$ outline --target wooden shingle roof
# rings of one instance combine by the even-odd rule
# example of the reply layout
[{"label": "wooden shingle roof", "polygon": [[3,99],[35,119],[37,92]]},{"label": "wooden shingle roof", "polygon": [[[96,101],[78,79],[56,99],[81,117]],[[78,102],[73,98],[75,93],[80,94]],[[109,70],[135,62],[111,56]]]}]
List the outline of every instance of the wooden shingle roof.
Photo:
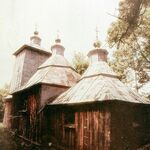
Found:
[{"label": "wooden shingle roof", "polygon": [[[80,76],[76,71],[65,58],[64,56],[64,52],[65,48],[61,45],[61,41],[60,39],[56,39],[55,42],[55,44],[51,47],[52,55],[49,59],[46,60],[43,64],[38,67],[36,73],[29,79],[27,83],[18,89],[13,92],[14,93],[21,91],[22,91],[31,87],[38,84],[48,84],[52,86],[57,86],[70,87],[74,85],[80,78]],[[32,36],[35,38],[38,38],[34,36]],[[35,40],[37,39],[34,39],[35,43],[36,42]]]},{"label": "wooden shingle roof", "polygon": [[51,52],[50,52],[43,48],[40,47],[42,46],[30,44],[25,44],[19,48],[15,53],[12,54],[15,55],[15,56],[25,49],[29,49],[28,48],[34,51],[35,51],[47,54],[47,55],[51,56]]},{"label": "wooden shingle roof", "polygon": [[141,103],[150,104],[150,103],[147,99],[142,97],[137,93],[133,91],[119,80],[117,76],[105,61],[97,61],[99,62],[92,63],[87,70],[83,75],[78,83],[74,86],[59,96],[51,103],[49,105],[71,104],[77,104],[84,103],[101,101],[114,100],[129,102],[136,103]]},{"label": "wooden shingle roof", "polygon": [[62,55],[56,55],[58,54],[51,56],[50,58],[39,67],[37,71],[25,85],[17,91],[16,92],[24,90],[29,88],[35,85],[43,83],[44,84],[48,84],[61,86],[70,87],[74,85],[80,78],[80,76],[69,63]]},{"label": "wooden shingle roof", "polygon": [[115,73],[114,72],[108,65],[105,61],[97,61],[99,62],[95,62],[90,65],[87,69],[85,73],[83,74],[82,78],[89,77],[95,75],[93,76],[97,75],[102,74],[100,75],[104,74],[102,75],[107,75],[118,78],[117,74]]},{"label": "wooden shingle roof", "polygon": [[40,66],[37,68],[40,69],[50,66],[55,66],[56,67],[57,66],[62,67],[66,67],[67,68],[68,67],[75,71],[76,72],[75,70],[70,64],[64,57],[65,56],[54,54],[56,55],[52,55],[51,58],[46,61]]}]

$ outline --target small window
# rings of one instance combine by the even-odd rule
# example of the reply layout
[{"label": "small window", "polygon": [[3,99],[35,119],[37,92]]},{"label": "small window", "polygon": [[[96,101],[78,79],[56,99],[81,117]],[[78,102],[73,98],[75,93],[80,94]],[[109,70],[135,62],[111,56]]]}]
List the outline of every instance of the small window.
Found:
[{"label": "small window", "polygon": [[75,121],[75,113],[71,111],[67,111],[66,113],[65,111],[64,118],[64,127],[67,128],[74,128],[75,126],[74,127]]}]

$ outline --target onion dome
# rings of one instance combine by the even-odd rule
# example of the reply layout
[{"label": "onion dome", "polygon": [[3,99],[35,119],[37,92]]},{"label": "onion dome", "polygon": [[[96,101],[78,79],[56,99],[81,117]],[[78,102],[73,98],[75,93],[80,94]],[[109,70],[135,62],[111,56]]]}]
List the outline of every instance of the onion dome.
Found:
[{"label": "onion dome", "polygon": [[30,42],[31,44],[40,46],[41,44],[41,38],[39,37],[39,33],[36,29],[34,32],[34,35],[30,37]]}]

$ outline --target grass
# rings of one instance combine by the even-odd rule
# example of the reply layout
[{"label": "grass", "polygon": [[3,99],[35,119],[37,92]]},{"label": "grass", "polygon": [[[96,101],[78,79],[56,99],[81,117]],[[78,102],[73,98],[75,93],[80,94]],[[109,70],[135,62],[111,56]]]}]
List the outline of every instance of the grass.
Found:
[{"label": "grass", "polygon": [[57,150],[53,148],[46,148],[42,147],[42,149],[36,147],[32,145],[28,145],[25,143],[20,139],[10,133],[8,129],[4,128],[2,123],[0,123],[0,150],[49,150],[47,149],[52,150]]},{"label": "grass", "polygon": [[8,130],[4,128],[2,123],[0,123],[0,150],[20,150],[18,146],[17,141],[16,142],[13,136],[12,136]]},{"label": "grass", "polygon": [[10,133],[8,129],[4,128],[3,124],[1,122],[0,125],[0,150],[38,150],[40,149],[32,145],[28,145],[23,141],[21,139],[14,135],[11,134],[13,133]]}]

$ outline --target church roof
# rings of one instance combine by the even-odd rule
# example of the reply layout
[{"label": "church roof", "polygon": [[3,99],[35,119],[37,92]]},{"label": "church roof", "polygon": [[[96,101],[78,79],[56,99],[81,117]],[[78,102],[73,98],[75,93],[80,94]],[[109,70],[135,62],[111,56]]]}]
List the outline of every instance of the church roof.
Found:
[{"label": "church roof", "polygon": [[75,71],[74,69],[70,64],[63,56],[59,55],[52,55],[51,58],[46,61],[40,66],[39,67],[38,69],[44,68],[50,66],[55,66],[64,67],[68,67]]},{"label": "church roof", "polygon": [[89,77],[95,75],[93,76],[97,75],[101,75],[99,74],[103,75],[107,75],[112,76],[117,78],[117,74],[115,73],[114,72],[105,61],[97,61],[99,62],[95,62],[90,65],[87,69],[85,73],[83,74],[82,78]]},{"label": "church roof", "polygon": [[27,48],[27,49],[30,48],[31,50],[43,53],[50,55],[51,55],[51,52],[48,52],[46,49],[42,48],[40,47],[42,46],[30,44],[25,44],[19,48],[14,54],[13,52],[13,55],[17,55],[18,54],[22,51]]},{"label": "church roof", "polygon": [[51,48],[52,52],[52,56],[41,65],[37,68],[37,72],[32,76],[26,84],[14,92],[14,93],[17,92],[22,91],[31,87],[38,84],[46,84],[58,86],[69,87],[73,86],[80,78],[80,76],[76,71],[69,63],[65,58],[64,55],[64,47],[60,44],[61,40],[60,39],[56,39],[55,42],[56,42]]},{"label": "church roof", "polygon": [[146,99],[142,97],[137,93],[133,91],[125,85],[119,80],[117,76],[105,61],[100,61],[96,62],[93,62],[88,68],[81,78],[81,80],[74,86],[59,96],[51,103],[48,105],[68,104],[76,104],[93,102],[102,101],[106,101],[111,100],[111,101],[115,100],[128,102],[137,103],[143,103],[150,104],[150,102]]},{"label": "church roof", "polygon": [[15,55],[19,54],[21,51],[27,48],[28,49],[30,49],[37,52],[44,53],[48,55],[51,55],[51,52],[50,52],[45,49],[41,47],[41,39],[38,34],[40,33],[38,31],[34,31],[34,35],[30,37],[30,44],[25,44],[18,49],[14,54]]}]

